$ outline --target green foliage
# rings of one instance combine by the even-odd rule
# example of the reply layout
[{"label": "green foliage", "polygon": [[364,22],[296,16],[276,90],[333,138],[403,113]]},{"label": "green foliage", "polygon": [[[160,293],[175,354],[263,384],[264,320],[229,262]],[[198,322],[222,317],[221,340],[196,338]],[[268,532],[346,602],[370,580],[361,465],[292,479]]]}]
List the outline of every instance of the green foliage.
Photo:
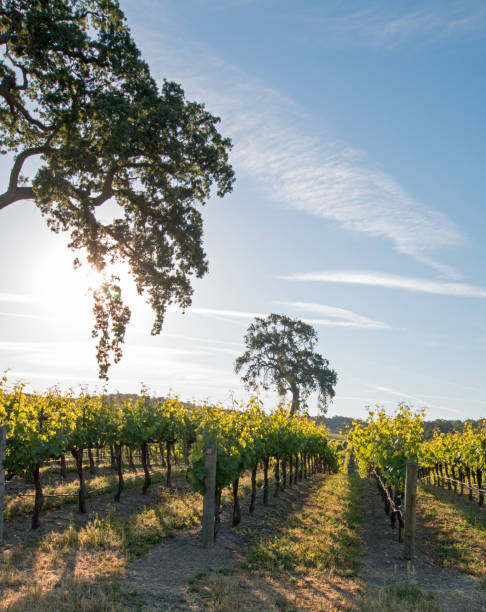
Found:
[{"label": "green foliage", "polygon": [[365,423],[355,423],[354,427],[347,432],[347,442],[353,448],[360,474],[366,477],[372,468],[378,468],[387,485],[392,486],[403,491],[405,479],[406,463],[410,460],[418,460],[420,445],[423,440],[423,423],[424,411],[413,412],[410,407],[401,403],[393,415],[387,415],[384,409],[378,409],[370,412]]},{"label": "green foliage", "polygon": [[405,582],[396,584],[387,585],[381,588],[375,596],[369,596],[362,602],[360,607],[363,612],[394,612],[401,610],[408,612],[440,612],[441,608],[434,598],[433,594],[428,593],[424,594],[413,579],[407,579]]},{"label": "green foliage", "polygon": [[426,467],[433,467],[437,462],[444,463],[459,468],[468,468],[474,470],[486,471],[486,423],[483,424],[481,428],[473,428],[472,423],[466,423],[462,431],[456,431],[446,434],[435,431],[433,438],[423,443],[420,450],[420,456],[421,464]]},{"label": "green foliage", "polygon": [[158,401],[150,397],[144,388],[139,399],[124,399],[107,401],[106,397],[89,394],[85,391],[76,396],[72,392],[62,395],[56,388],[45,394],[26,394],[20,385],[8,390],[5,376],[0,385],[0,421],[7,426],[7,450],[6,469],[11,473],[29,476],[47,460],[58,458],[67,451],[84,449],[92,446],[125,445],[134,448],[153,443],[183,441],[192,444],[190,477],[196,491],[204,492],[206,472],[204,464],[204,451],[207,444],[216,443],[218,448],[217,471],[217,488],[225,487],[256,463],[268,457],[285,458],[302,453],[320,456],[330,469],[337,470],[337,455],[329,444],[327,431],[306,417],[290,417],[288,410],[280,406],[270,415],[266,415],[259,400],[253,397],[247,406],[239,406],[240,410],[229,410],[212,406],[187,407],[174,396]]},{"label": "green foliage", "polygon": [[10,392],[5,391],[5,377],[0,386],[0,422],[7,427],[7,440],[6,457],[4,465],[7,472],[30,478],[36,468],[40,467],[47,460],[59,457],[62,453],[68,438],[69,429],[66,423],[65,415],[67,411],[65,401],[55,389],[44,396],[24,394],[22,385],[15,386]]},{"label": "green foliage", "polygon": [[282,459],[297,455],[302,452],[311,455],[319,455],[333,471],[337,470],[338,462],[336,454],[328,443],[328,432],[306,417],[291,417],[290,412],[281,406],[268,416],[264,412],[257,398],[252,398],[247,408],[241,407],[241,411],[232,411],[217,409],[208,410],[200,426],[199,434],[193,447],[191,458],[191,466],[190,478],[195,489],[202,493],[206,492],[204,480],[207,474],[204,465],[204,450],[208,444],[217,444],[217,457],[216,486],[221,489],[231,483],[257,462],[270,457]]},{"label": "green foliage", "polygon": [[[235,177],[227,157],[232,144],[217,131],[218,120],[200,104],[186,100],[180,84],[164,81],[160,89],[134,43],[117,0],[1,0],[0,5],[0,45],[3,52],[0,61],[0,153],[15,155],[7,189],[0,197],[0,210],[20,200],[33,199],[53,231],[70,234],[70,249],[86,255],[87,262],[99,271],[106,270],[106,278],[94,295],[95,326],[92,334],[99,339],[97,358],[101,376],[106,378],[111,356],[118,362],[130,312],[121,299],[121,288],[117,278],[108,274],[108,268],[117,261],[127,263],[140,293],[145,293],[155,315],[152,333],[160,333],[167,306],[174,301],[183,309],[191,304],[191,277],[203,277],[208,267],[202,244],[202,219],[199,207],[209,199],[213,185],[221,198],[230,191]],[[37,170],[31,178],[21,176],[25,163],[34,160]],[[100,211],[109,200],[117,204],[108,215]]]},{"label": "green foliage", "polygon": [[297,319],[292,319],[284,315],[271,314],[265,319],[257,317],[248,329],[245,338],[247,350],[235,362],[235,373],[243,371],[242,380],[251,389],[276,387],[278,392],[282,397],[289,391],[292,395],[291,414],[295,414],[306,405],[306,400],[313,391],[318,393],[320,409],[325,412],[327,408],[327,402],[334,397],[334,390],[337,380],[336,372],[329,368],[329,361],[316,352],[317,334],[313,327]]},{"label": "green foliage", "polygon": [[359,564],[360,550],[360,540],[357,529],[361,518],[362,486],[360,479],[355,475],[336,474],[326,480],[305,504],[301,510],[294,513],[275,535],[263,538],[249,549],[246,561],[248,568],[276,572],[287,569],[297,575],[307,572],[310,567],[320,570],[331,570],[339,575],[348,576],[356,575]]},{"label": "green foliage", "polygon": [[432,421],[424,421],[424,434],[425,440],[432,438],[437,430],[441,433],[447,434],[448,433],[461,432],[470,425],[474,429],[478,430],[486,426],[486,419],[471,420],[463,421],[457,419],[455,420],[436,419]]}]

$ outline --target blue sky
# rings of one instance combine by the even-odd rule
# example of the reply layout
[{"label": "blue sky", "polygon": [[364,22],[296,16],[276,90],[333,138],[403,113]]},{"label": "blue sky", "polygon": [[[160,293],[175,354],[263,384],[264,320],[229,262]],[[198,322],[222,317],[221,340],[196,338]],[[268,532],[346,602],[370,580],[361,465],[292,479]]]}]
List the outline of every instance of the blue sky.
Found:
[{"label": "blue sky", "polygon": [[[402,400],[427,409],[429,418],[478,418],[486,415],[486,340],[484,247],[486,176],[484,162],[486,87],[482,77],[486,50],[486,6],[481,2],[339,2],[268,0],[120,1],[132,32],[155,78],[180,81],[190,99],[204,101],[210,111],[221,117],[221,131],[234,141],[232,160],[237,178],[233,193],[222,200],[213,198],[204,209],[205,241],[211,272],[195,284],[193,307],[184,315],[170,311],[161,337],[150,338],[151,313],[129,285],[126,289],[134,312],[122,362],[111,369],[110,389],[136,390],[142,380],[158,394],[171,390],[185,399],[224,401],[247,396],[233,370],[234,359],[243,351],[242,338],[253,316],[278,312],[312,321],[319,335],[319,349],[338,373],[336,397],[328,413],[360,417],[375,403],[391,406]],[[18,203],[3,211],[0,227],[0,367],[11,369],[10,377],[27,379],[36,390],[52,385],[96,384],[95,350],[90,338],[91,312],[86,289],[94,280],[88,272],[73,271],[65,237],[50,234],[32,203]],[[0,181],[5,185],[9,167],[2,165]],[[276,397],[266,394],[270,408]]]}]

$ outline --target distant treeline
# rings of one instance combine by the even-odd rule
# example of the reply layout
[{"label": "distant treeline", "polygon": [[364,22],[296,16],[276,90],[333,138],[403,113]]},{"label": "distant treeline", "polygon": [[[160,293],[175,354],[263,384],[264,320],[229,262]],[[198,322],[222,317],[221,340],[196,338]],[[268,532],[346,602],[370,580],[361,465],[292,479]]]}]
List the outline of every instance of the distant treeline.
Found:
[{"label": "distant treeline", "polygon": [[[432,439],[434,430],[438,429],[442,433],[446,434],[453,431],[463,431],[467,423],[471,423],[474,429],[479,429],[483,423],[486,423],[486,418],[475,420],[469,419],[464,421],[460,420],[454,420],[438,419],[431,421],[424,421],[424,435],[425,439]],[[325,425],[333,434],[341,433],[345,433],[348,428],[352,426],[353,421],[360,423],[366,422],[361,419],[354,419],[350,417],[340,416],[327,417],[319,416],[314,418],[316,423]],[[124,400],[130,399],[137,400],[140,396],[137,394],[109,394],[107,397],[113,400],[119,399]],[[192,404],[189,402],[183,405],[187,408],[191,408]],[[164,398],[156,398],[156,401],[164,401]]]},{"label": "distant treeline", "polygon": [[[486,419],[482,419],[474,420],[470,419],[465,421],[457,420],[436,419],[432,421],[424,421],[424,436],[426,440],[432,438],[434,430],[438,430],[442,433],[448,433],[454,431],[463,431],[467,423],[471,423],[474,429],[479,429],[483,423],[486,423]],[[331,433],[337,433],[341,432],[345,433],[348,427],[352,426],[353,420],[363,424],[363,419],[354,419],[349,417],[339,416],[333,416],[331,417],[316,417],[316,422],[323,424],[329,429]]]}]

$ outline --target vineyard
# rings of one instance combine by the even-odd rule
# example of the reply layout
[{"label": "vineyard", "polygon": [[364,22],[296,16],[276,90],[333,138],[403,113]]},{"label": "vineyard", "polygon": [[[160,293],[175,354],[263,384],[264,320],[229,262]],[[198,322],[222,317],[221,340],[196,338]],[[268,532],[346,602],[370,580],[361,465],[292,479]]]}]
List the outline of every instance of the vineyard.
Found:
[{"label": "vineyard", "polygon": [[73,457],[79,482],[78,503],[80,513],[86,513],[88,492],[86,484],[84,457],[87,451],[90,461],[90,471],[94,471],[93,453],[103,457],[109,449],[112,466],[117,472],[117,488],[114,500],[119,503],[125,485],[124,459],[128,461],[128,469],[134,469],[134,453],[139,456],[143,470],[143,494],[147,492],[151,484],[151,460],[159,453],[166,473],[166,485],[171,488],[173,458],[183,465],[194,490],[202,494],[206,492],[204,453],[208,445],[216,445],[218,458],[215,479],[215,517],[218,522],[223,488],[231,486],[233,501],[233,525],[240,522],[239,481],[246,472],[251,471],[251,512],[255,506],[257,471],[260,465],[263,471],[263,504],[268,502],[269,469],[273,470],[277,496],[279,491],[312,473],[337,470],[337,456],[329,442],[327,432],[307,418],[291,417],[285,408],[280,407],[267,416],[257,398],[250,399],[249,405],[230,410],[211,406],[186,406],[175,397],[157,402],[144,391],[140,398],[119,400],[85,392],[77,395],[52,390],[45,394],[27,394],[21,385],[7,390],[5,378],[0,391],[0,421],[6,425],[6,454],[4,465],[8,480],[16,476],[33,482],[35,494],[31,528],[38,528],[44,500],[42,469],[58,461],[62,477],[66,475],[66,455]]},{"label": "vineyard", "polygon": [[417,472],[420,481],[429,485],[445,487],[463,495],[466,488],[469,490],[468,499],[473,502],[473,491],[476,495],[479,507],[483,506],[485,491],[483,485],[486,468],[486,425],[484,421],[481,429],[474,430],[469,423],[464,431],[445,434],[435,431],[432,439],[424,441],[423,425],[424,411],[413,412],[408,406],[401,404],[394,415],[389,415],[382,409],[370,412],[366,423],[355,423],[347,435],[347,440],[355,455],[359,471],[363,477],[371,476],[375,478],[384,502],[385,513],[389,516],[392,529],[398,526],[398,540],[402,543],[402,530],[404,526],[404,492],[406,485],[407,464],[414,464],[414,489],[416,489]]},{"label": "vineyard", "polygon": [[469,424],[462,433],[455,432],[448,434],[436,434],[433,439],[422,444],[420,450],[421,476],[429,484],[446,487],[462,494],[467,487],[468,497],[471,502],[476,496],[480,507],[484,504],[486,490],[486,424],[481,431],[475,431]]},{"label": "vineyard", "polygon": [[456,489],[459,485],[461,495],[468,488],[471,501],[473,491],[477,491],[479,506],[483,505],[485,491],[482,486],[486,469],[486,423],[479,429],[474,430],[470,425],[466,426],[465,431],[446,434],[435,432],[432,439],[424,441],[423,428],[424,411],[413,412],[408,406],[401,404],[395,414],[389,417],[383,409],[370,413],[366,423],[354,425],[347,434],[347,439],[354,451],[360,473],[364,475],[375,472],[392,492],[395,499],[403,494],[405,483],[405,470],[407,461],[415,461],[419,464],[421,478],[429,483]]},{"label": "vineyard", "polygon": [[[483,518],[486,427],[466,426],[463,433],[439,434],[424,441],[423,414],[401,404],[392,415],[378,408],[336,441],[310,417],[291,416],[283,405],[268,414],[257,397],[234,407],[185,404],[176,398],[155,399],[144,388],[139,396],[109,396],[87,393],[62,393],[55,388],[43,394],[27,393],[21,385],[10,387],[2,380],[0,410],[6,433],[5,539],[9,542],[0,566],[0,587],[6,592],[6,609],[120,609],[116,599],[122,595],[130,610],[129,589],[135,589],[147,609],[158,609],[160,597],[175,609],[279,609],[271,603],[275,597],[291,610],[336,609],[362,610],[415,609],[427,611],[459,609],[462,595],[444,599],[441,590],[434,591],[443,608],[408,581],[404,552],[410,532],[410,462],[418,467],[416,486],[418,544],[412,561],[429,591],[439,579],[466,589],[472,599],[471,610],[482,609],[484,598],[473,579],[486,580],[486,536]],[[429,555],[448,550],[452,561],[443,560],[465,572],[463,579],[422,563],[424,537]],[[61,568],[67,565],[85,568],[86,580],[73,577],[59,585]],[[383,571],[392,583],[374,596],[361,583],[374,584]],[[362,539],[359,532],[364,520],[366,545],[377,550],[374,557],[361,560]],[[478,511],[474,519],[455,509],[453,496]],[[214,489],[209,488],[208,448],[214,450]],[[205,509],[209,497],[210,550],[204,542]],[[441,548],[430,548],[435,540],[426,531],[431,523],[441,535]],[[31,513],[30,525],[40,537],[29,544],[27,511]],[[373,514],[377,501],[385,505],[386,516]],[[418,608],[406,608],[407,599],[421,602]],[[182,535],[158,549],[178,529]],[[185,604],[178,608],[178,593],[183,592]],[[474,539],[466,544],[462,541],[465,531]],[[98,565],[105,568],[98,577],[93,571]],[[69,519],[76,499],[76,519]],[[222,573],[208,573],[215,563]],[[388,520],[399,534],[385,528]],[[393,546],[392,561],[388,561],[388,548]]]}]

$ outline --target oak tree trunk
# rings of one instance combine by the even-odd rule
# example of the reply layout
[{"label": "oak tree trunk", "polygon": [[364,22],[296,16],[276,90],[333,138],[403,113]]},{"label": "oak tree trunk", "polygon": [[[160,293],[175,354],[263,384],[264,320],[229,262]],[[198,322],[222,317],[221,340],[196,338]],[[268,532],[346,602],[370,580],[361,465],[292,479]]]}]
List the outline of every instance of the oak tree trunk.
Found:
[{"label": "oak tree trunk", "polygon": [[299,405],[299,398],[300,394],[299,389],[297,386],[292,386],[291,389],[292,396],[292,400],[290,412],[290,416],[294,416],[298,413]]}]

